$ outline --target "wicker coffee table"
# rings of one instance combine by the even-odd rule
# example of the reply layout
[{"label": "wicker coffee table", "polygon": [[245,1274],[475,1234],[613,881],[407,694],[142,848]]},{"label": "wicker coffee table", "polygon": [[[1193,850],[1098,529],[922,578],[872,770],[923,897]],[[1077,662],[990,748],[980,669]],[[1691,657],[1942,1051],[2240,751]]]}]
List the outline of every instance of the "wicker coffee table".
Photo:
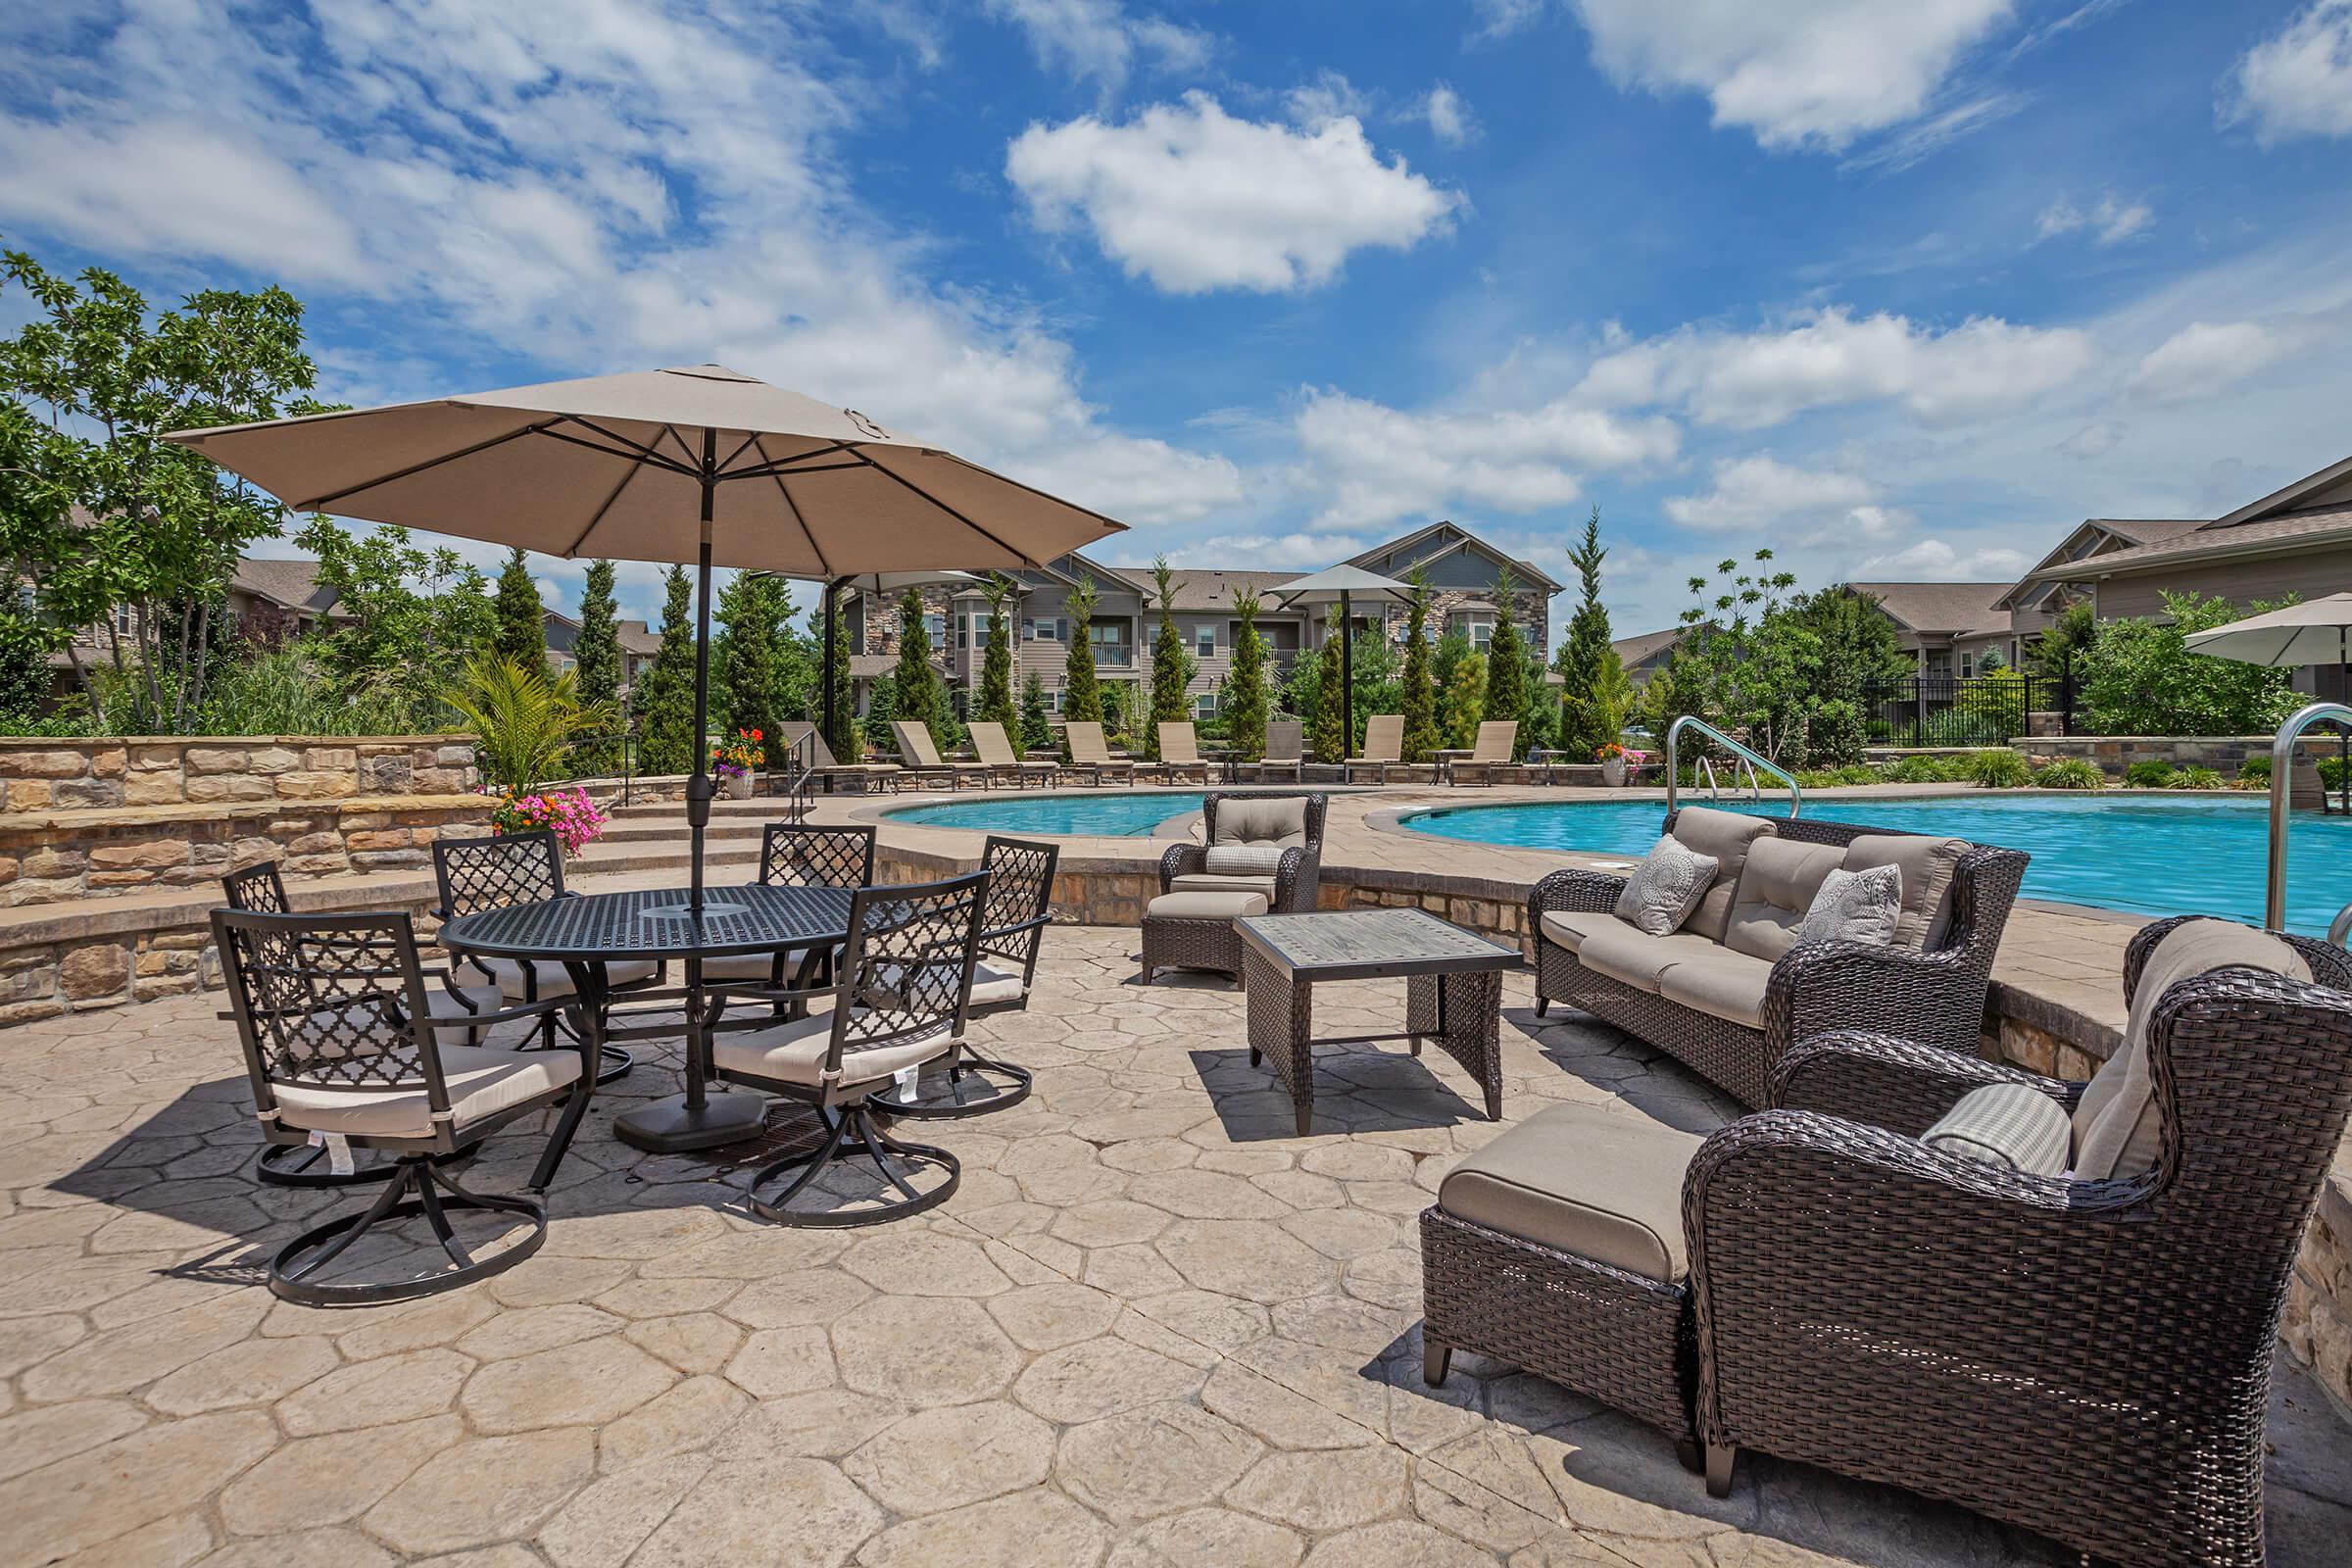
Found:
[{"label": "wicker coffee table", "polygon": [[[1416,1056],[1425,1038],[1433,1041],[1482,1084],[1489,1120],[1500,1118],[1499,1019],[1501,973],[1523,966],[1522,954],[1418,909],[1380,909],[1250,916],[1233,922],[1242,946],[1251,1064],[1268,1059],[1292,1092],[1299,1135],[1311,1132],[1313,1089],[1311,1047],[1407,1040]],[[1401,1033],[1316,1038],[1311,1034],[1311,990],[1317,982],[1396,977],[1406,979],[1406,1027]]]}]

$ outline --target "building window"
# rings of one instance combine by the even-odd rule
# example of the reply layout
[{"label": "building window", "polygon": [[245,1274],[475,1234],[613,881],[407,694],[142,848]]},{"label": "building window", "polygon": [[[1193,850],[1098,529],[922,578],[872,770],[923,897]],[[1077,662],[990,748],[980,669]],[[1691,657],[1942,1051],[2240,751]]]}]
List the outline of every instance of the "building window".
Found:
[{"label": "building window", "polygon": [[1198,657],[1203,660],[1211,659],[1216,656],[1217,645],[1215,631],[1212,625],[1203,623],[1196,626],[1196,647]]},{"label": "building window", "polygon": [[1049,712],[1057,714],[1063,711],[1064,691],[1060,688],[1053,688],[1046,692],[1046,706]]},{"label": "building window", "polygon": [[923,617],[923,625],[931,647],[936,650],[945,648],[946,617],[939,613],[926,613]]},{"label": "building window", "polygon": [[1203,720],[1214,718],[1218,711],[1218,693],[1213,689],[1195,696],[1193,705],[1197,717]]},{"label": "building window", "polygon": [[1131,662],[1126,626],[1119,622],[1089,622],[1088,633],[1090,650],[1098,665],[1127,666]]},{"label": "building window", "polygon": [[1066,617],[1035,617],[1026,621],[1026,633],[1029,640],[1045,642],[1066,643],[1068,639],[1068,622]]}]

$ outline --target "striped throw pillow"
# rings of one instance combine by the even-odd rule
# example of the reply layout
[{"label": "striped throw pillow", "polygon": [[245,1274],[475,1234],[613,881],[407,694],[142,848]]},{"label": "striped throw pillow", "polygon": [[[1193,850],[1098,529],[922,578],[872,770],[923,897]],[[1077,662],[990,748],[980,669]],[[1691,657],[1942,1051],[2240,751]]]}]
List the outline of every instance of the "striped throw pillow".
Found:
[{"label": "striped throw pillow", "polygon": [[2066,1170],[2071,1148],[2072,1121],[2057,1101],[2024,1084],[1990,1084],[1971,1091],[1922,1136],[1922,1141],[1942,1152],[1997,1164],[2022,1173],[2055,1177]]},{"label": "striped throw pillow", "polygon": [[1278,874],[1285,847],[1274,844],[1218,843],[1207,846],[1205,856],[1205,868],[1211,874],[1272,876]]}]

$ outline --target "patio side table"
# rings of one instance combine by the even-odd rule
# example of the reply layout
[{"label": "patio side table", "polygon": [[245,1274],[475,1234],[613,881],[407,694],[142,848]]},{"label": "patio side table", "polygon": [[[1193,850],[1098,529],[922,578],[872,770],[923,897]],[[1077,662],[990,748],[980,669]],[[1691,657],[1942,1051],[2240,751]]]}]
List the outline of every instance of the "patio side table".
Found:
[{"label": "patio side table", "polygon": [[1433,782],[1451,785],[1452,780],[1453,763],[1468,760],[1476,754],[1473,748],[1442,748],[1434,750],[1431,754],[1434,769]]},{"label": "patio side table", "polygon": [[[1433,1040],[1481,1084],[1489,1120],[1500,1120],[1499,1008],[1502,972],[1524,966],[1521,953],[1417,909],[1372,909],[1250,916],[1234,921],[1243,951],[1250,1061],[1268,1060],[1292,1093],[1298,1135],[1311,1132],[1313,1092],[1312,1047],[1408,1041],[1416,1056],[1424,1040]],[[1314,1038],[1311,1026],[1311,991],[1317,982],[1397,977],[1406,979],[1406,1027],[1399,1033]]]}]

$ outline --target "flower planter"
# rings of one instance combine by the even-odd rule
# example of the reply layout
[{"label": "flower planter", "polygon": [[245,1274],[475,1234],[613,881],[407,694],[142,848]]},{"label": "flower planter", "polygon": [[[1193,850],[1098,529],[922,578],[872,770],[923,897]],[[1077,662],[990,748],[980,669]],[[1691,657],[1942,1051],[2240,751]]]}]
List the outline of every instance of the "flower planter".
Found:
[{"label": "flower planter", "polygon": [[735,800],[749,799],[752,793],[752,776],[748,771],[725,775],[723,782],[724,793],[727,798]]},{"label": "flower planter", "polygon": [[1620,756],[1603,760],[1600,764],[1602,779],[1605,786],[1613,788],[1623,787],[1627,780],[1627,766],[1624,759]]}]

